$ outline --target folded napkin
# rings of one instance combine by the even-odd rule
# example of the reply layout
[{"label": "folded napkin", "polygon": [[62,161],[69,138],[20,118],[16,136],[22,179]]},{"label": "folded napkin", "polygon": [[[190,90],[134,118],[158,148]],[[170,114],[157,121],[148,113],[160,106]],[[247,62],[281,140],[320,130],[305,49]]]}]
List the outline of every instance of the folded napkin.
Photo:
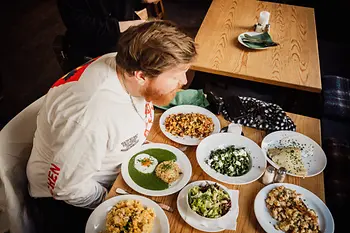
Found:
[{"label": "folded napkin", "polygon": [[180,105],[194,105],[202,107],[206,107],[210,105],[205,96],[205,95],[202,90],[187,89],[187,90],[178,91],[175,97],[170,103],[169,105],[165,106],[155,106],[161,109],[166,110],[172,107]]},{"label": "folded napkin", "polygon": [[237,190],[229,190],[229,194],[231,198],[231,202],[232,206],[230,212],[228,213],[219,220],[216,221],[210,220],[207,221],[201,218],[195,213],[187,207],[186,217],[186,221],[192,222],[196,222],[203,226],[208,228],[209,227],[211,228],[219,226],[220,228],[230,230],[236,230],[237,220],[238,215],[239,211],[238,201],[239,195],[239,191]]},{"label": "folded napkin", "polygon": [[264,33],[253,36],[247,35],[249,34],[244,34],[241,38],[244,43],[249,47],[253,49],[256,49],[270,47],[276,46],[279,44],[274,42],[268,32],[264,32]]}]

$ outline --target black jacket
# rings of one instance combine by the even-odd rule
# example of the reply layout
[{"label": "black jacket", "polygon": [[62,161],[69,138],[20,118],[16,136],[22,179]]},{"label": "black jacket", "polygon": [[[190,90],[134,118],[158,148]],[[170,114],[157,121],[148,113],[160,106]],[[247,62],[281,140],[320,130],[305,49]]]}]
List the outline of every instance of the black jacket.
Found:
[{"label": "black jacket", "polygon": [[140,10],[146,7],[146,5],[141,3],[142,0],[57,0],[58,7],[63,21],[67,29],[66,38],[72,50],[76,53],[86,56],[97,56],[116,50],[116,44],[120,34],[119,21],[135,20],[140,18],[133,12],[136,10]]}]

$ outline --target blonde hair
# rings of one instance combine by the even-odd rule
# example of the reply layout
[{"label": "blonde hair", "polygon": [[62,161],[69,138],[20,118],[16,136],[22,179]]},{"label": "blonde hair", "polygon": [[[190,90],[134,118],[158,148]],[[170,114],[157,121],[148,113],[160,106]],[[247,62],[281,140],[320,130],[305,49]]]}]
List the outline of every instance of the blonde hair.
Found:
[{"label": "blonde hair", "polygon": [[187,35],[171,22],[159,20],[144,23],[137,26],[131,27],[123,33],[120,36],[117,48],[116,62],[118,67],[130,75],[132,75],[134,71],[143,71],[146,76],[151,78],[156,77],[163,72],[179,65],[191,63],[197,54],[194,40]]}]

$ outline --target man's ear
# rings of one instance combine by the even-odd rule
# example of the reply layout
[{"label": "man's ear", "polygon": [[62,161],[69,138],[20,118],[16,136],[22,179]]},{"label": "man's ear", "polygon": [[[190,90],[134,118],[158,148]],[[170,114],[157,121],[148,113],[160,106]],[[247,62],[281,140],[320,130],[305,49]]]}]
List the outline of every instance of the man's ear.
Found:
[{"label": "man's ear", "polygon": [[135,71],[134,74],[135,77],[137,82],[141,85],[145,85],[144,84],[146,80],[146,77],[142,71]]}]

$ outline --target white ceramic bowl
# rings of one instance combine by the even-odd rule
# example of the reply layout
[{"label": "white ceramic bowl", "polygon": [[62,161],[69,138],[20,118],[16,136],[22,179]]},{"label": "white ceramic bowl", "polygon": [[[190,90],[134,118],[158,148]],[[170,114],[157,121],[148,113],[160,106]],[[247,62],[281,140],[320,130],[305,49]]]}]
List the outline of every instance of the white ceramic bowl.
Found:
[{"label": "white ceramic bowl", "polygon": [[[126,159],[124,161],[121,168],[121,173],[123,178],[127,185],[137,192],[145,195],[152,196],[165,196],[170,195],[179,191],[188,183],[192,175],[192,167],[190,162],[187,156],[183,152],[176,148],[170,145],[159,143],[152,143],[146,144],[141,146],[138,150],[134,150],[133,153],[130,153],[129,157]],[[130,159],[133,156],[137,153],[148,149],[161,149],[169,151],[176,155],[177,159],[176,163],[177,163],[181,170],[182,174],[178,180],[172,183],[168,189],[162,190],[150,190],[142,187],[135,183],[131,177],[129,173],[128,167]]]},{"label": "white ceramic bowl", "polygon": [[302,187],[295,185],[287,183],[276,183],[266,186],[260,190],[256,196],[254,202],[254,210],[257,220],[265,232],[272,233],[281,233],[281,231],[277,230],[274,226],[277,222],[270,214],[265,201],[267,197],[269,192],[274,188],[281,186],[294,190],[299,194],[301,194],[301,197],[304,201],[307,207],[314,210],[318,216],[318,220],[322,233],[334,233],[335,229],[334,220],[332,215],[328,208],[325,204],[320,198],[310,191]]},{"label": "white ceramic bowl", "polygon": [[[280,166],[273,162],[270,158],[267,153],[269,148],[284,147],[294,146],[293,143],[297,143],[303,145],[306,149],[301,150],[301,154],[302,160],[304,165],[307,170],[307,174],[305,177],[310,177],[315,176],[321,173],[325,168],[327,164],[327,159],[326,155],[320,145],[310,138],[300,133],[292,131],[277,131],[267,135],[262,141],[261,146],[263,152],[268,162],[273,166],[278,169]],[[293,173],[287,172],[287,174],[293,176],[298,177],[302,177],[304,176],[297,175]]]},{"label": "white ceramic bowl", "polygon": [[86,224],[85,233],[97,233],[104,232],[106,223],[106,217],[108,213],[113,207],[116,204],[121,201],[128,200],[137,200],[141,202],[143,206],[153,208],[155,212],[156,216],[154,221],[154,225],[151,233],[170,233],[170,228],[168,219],[165,213],[158,204],[151,200],[145,197],[137,195],[121,195],[109,199],[101,203],[91,214]]},{"label": "white ceramic bowl", "polygon": [[[211,177],[219,181],[229,184],[242,185],[247,184],[253,182],[261,177],[265,170],[266,164],[267,164],[266,159],[261,149],[255,142],[248,138],[243,136],[232,133],[217,133],[209,136],[203,140],[201,142],[197,148],[196,153],[197,161],[203,171]],[[217,172],[208,165],[205,161],[210,155],[211,151],[220,148],[229,146],[233,145],[238,148],[244,147],[249,154],[251,158],[251,167],[249,171],[241,176],[237,176],[231,177]]]},{"label": "white ceramic bowl", "polygon": [[194,213],[200,218],[205,221],[216,221],[221,220],[227,216],[229,216],[229,212],[231,211],[232,207],[232,205],[230,209],[226,214],[218,218],[208,218],[200,215],[191,208],[189,202],[188,198],[188,194],[191,189],[196,186],[202,186],[208,183],[211,184],[216,184],[228,194],[229,194],[231,202],[231,196],[228,188],[218,183],[206,180],[201,180],[203,181],[197,181],[192,183],[188,185],[188,191],[186,199],[186,203],[189,210],[193,213]]},{"label": "white ceramic bowl", "polygon": [[180,105],[171,108],[166,111],[161,115],[159,123],[160,124],[160,128],[164,135],[173,141],[183,145],[198,145],[202,139],[203,138],[199,138],[187,136],[179,137],[181,136],[175,136],[170,133],[166,131],[165,125],[165,121],[168,116],[172,114],[185,113],[183,114],[190,113],[197,113],[202,114],[212,119],[214,125],[214,129],[211,135],[215,134],[219,132],[221,128],[219,119],[211,112],[208,110],[204,108],[198,106],[190,105]]}]

